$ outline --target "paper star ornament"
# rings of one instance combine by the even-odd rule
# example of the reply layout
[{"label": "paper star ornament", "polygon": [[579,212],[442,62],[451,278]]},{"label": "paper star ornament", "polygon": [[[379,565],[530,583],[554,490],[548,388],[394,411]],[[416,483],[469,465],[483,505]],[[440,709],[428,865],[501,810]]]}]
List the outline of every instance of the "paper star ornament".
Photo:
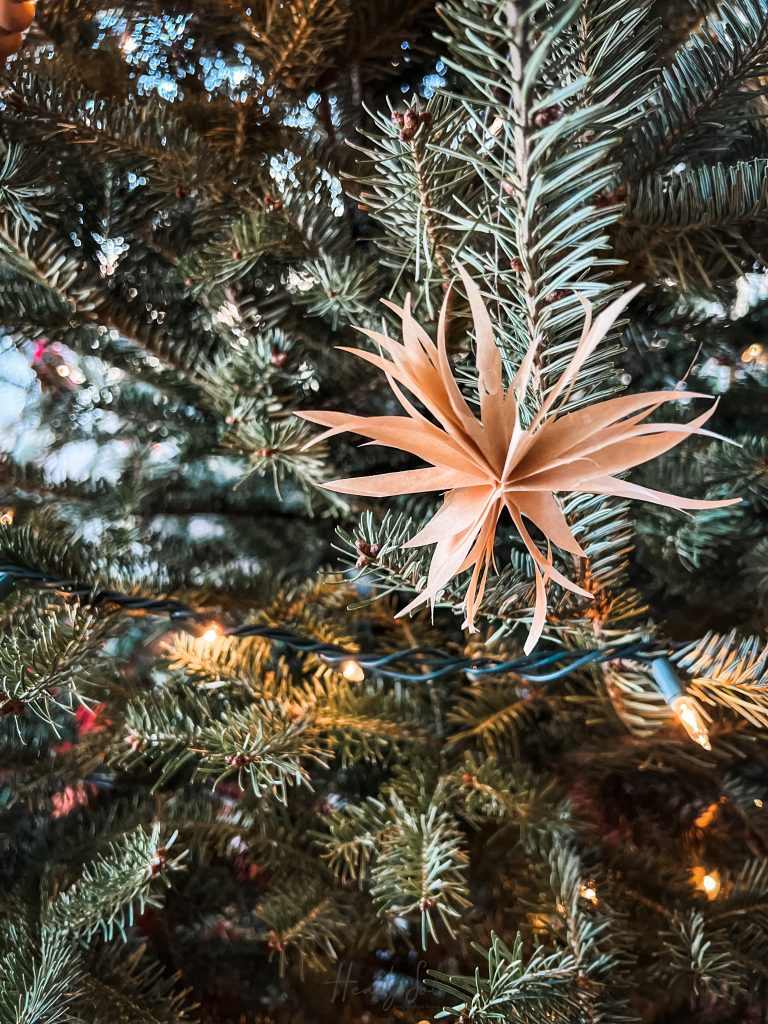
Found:
[{"label": "paper star ornament", "polygon": [[35,15],[35,2],[31,0],[0,0],[0,63],[21,48],[24,33],[29,27]]},{"label": "paper star ornament", "polygon": [[[717,404],[686,424],[647,422],[647,417],[667,401],[705,397],[685,391],[659,391],[628,395],[592,404],[571,412],[564,411],[579,371],[639,289],[628,291],[593,319],[591,305],[584,299],[585,322],[569,366],[542,400],[530,423],[523,427],[520,411],[534,367],[535,345],[530,346],[509,389],[504,389],[500,351],[494,341],[491,321],[480,292],[463,268],[459,268],[473,316],[479,398],[479,417],[468,404],[453,376],[446,349],[447,295],[439,317],[436,344],[412,316],[409,296],[404,308],[384,302],[402,320],[402,343],[372,330],[361,330],[379,346],[383,354],[343,347],[382,370],[405,416],[360,416],[342,412],[314,411],[299,413],[305,420],[330,428],[310,444],[347,431],[369,438],[369,442],[406,451],[427,463],[424,468],[332,481],[324,486],[340,493],[378,498],[424,492],[445,492],[442,507],[406,547],[435,546],[425,587],[400,615],[428,602],[433,608],[438,596],[455,575],[472,570],[464,601],[465,627],[472,631],[492,564],[496,569],[493,550],[499,521],[506,509],[533,561],[536,590],[534,615],[525,650],[529,654],[542,634],[547,612],[546,583],[550,580],[587,599],[593,595],[560,572],[552,562],[552,545],[580,558],[586,556],[563,513],[556,495],[574,492],[640,499],[678,509],[706,509],[734,504],[741,499],[712,501],[688,499],[618,479],[616,475],[666,452],[693,434],[713,434],[702,429]],[[545,555],[529,532],[531,524],[544,536]]]}]

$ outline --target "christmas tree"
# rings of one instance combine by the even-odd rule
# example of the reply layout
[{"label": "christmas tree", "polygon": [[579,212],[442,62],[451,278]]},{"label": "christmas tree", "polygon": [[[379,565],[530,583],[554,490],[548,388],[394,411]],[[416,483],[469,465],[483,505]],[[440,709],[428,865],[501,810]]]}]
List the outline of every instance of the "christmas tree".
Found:
[{"label": "christmas tree", "polygon": [[[2,433],[0,556],[0,1024],[195,1022],[472,1022],[759,1022],[768,1008],[768,646],[767,432],[768,0],[443,0],[296,0],[147,2],[115,8],[92,0],[42,0],[22,42],[30,3],[0,3],[0,78],[0,373]],[[400,614],[426,590],[446,519],[425,546],[408,546],[436,515],[445,487],[362,498],[326,484],[424,468],[424,441],[463,415],[471,458],[500,402],[486,387],[495,366],[521,436],[552,401],[561,406],[560,463],[605,452],[607,420],[587,452],[575,431],[601,404],[627,395],[633,431],[646,411],[676,442],[626,475],[635,435],[621,434],[616,487],[554,485],[547,507],[561,527],[552,539],[533,505],[483,535],[489,571],[481,589],[470,558],[457,557],[429,607]],[[349,434],[317,440],[321,427],[401,415],[411,408],[410,443],[361,446]],[[385,355],[404,336],[419,367],[407,396]],[[711,504],[690,512],[640,499],[653,491]],[[442,420],[427,392],[438,368],[449,396]],[[687,425],[711,406],[719,398],[705,436],[686,436]],[[587,317],[604,326],[589,353],[579,344]]]}]

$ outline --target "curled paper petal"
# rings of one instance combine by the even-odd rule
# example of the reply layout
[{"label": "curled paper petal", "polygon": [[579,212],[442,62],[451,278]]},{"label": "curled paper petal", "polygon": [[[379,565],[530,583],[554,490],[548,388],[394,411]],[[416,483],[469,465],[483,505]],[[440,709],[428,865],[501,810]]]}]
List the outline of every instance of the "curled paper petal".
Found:
[{"label": "curled paper petal", "polygon": [[24,34],[34,19],[36,3],[31,0],[0,0],[0,63],[20,49],[22,45]]},{"label": "curled paper petal", "polygon": [[[518,416],[531,376],[536,346],[531,345],[508,389],[504,387],[502,361],[483,296],[464,268],[459,268],[473,317],[479,399],[479,417],[469,405],[453,375],[446,349],[448,294],[438,320],[436,343],[412,316],[409,297],[403,307],[385,303],[402,320],[402,342],[370,330],[362,331],[380,348],[378,353],[345,348],[382,371],[404,412],[402,416],[363,416],[324,411],[300,413],[303,418],[328,429],[310,444],[345,431],[357,433],[370,443],[401,450],[426,462],[425,468],[330,482],[327,488],[354,495],[381,497],[426,492],[446,492],[441,507],[424,528],[405,545],[412,548],[435,544],[426,585],[400,615],[427,603],[433,608],[440,594],[456,575],[471,570],[464,606],[467,628],[473,631],[494,558],[494,543],[500,518],[508,513],[534,563],[535,597],[532,624],[524,650],[529,654],[545,629],[549,580],[585,598],[593,596],[553,566],[552,546],[579,558],[586,556],[563,513],[558,495],[574,492],[632,498],[681,510],[717,508],[737,503],[741,499],[697,500],[657,491],[620,479],[617,475],[658,456],[693,435],[718,436],[703,428],[715,410],[715,404],[686,424],[648,422],[648,417],[669,401],[705,397],[685,391],[658,391],[606,400],[571,412],[564,411],[581,369],[640,288],[631,289],[593,318],[591,304],[582,298],[586,319],[570,362],[524,429]],[[545,555],[528,529],[531,525],[544,536]],[[419,402],[431,419],[418,409]]]}]

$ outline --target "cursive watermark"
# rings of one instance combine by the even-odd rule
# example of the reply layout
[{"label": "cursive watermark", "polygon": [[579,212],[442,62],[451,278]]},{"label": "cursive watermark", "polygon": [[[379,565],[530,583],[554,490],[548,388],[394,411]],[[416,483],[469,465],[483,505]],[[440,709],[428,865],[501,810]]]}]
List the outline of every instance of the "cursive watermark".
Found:
[{"label": "cursive watermark", "polygon": [[[344,1003],[354,997],[361,996],[379,1004],[385,1012],[397,1007],[407,1006],[412,1008],[421,1005],[418,1001],[429,996],[430,991],[424,984],[422,980],[426,973],[427,965],[426,961],[418,961],[415,976],[406,976],[392,971],[378,972],[372,981],[366,985],[361,984],[354,974],[354,963],[341,961],[338,966],[335,979],[325,983],[333,988],[331,999],[331,1003]],[[430,1005],[428,1001],[423,1005]]]}]

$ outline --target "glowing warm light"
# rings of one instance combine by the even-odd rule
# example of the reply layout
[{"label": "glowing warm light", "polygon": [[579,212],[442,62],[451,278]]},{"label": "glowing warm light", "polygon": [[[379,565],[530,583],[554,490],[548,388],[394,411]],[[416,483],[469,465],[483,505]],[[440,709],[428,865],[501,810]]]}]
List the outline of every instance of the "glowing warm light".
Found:
[{"label": "glowing warm light", "polygon": [[709,900],[714,900],[718,895],[721,889],[721,881],[720,874],[716,870],[712,871],[708,871],[703,867],[699,866],[694,868],[692,872],[693,880],[697,889],[704,893]]},{"label": "glowing warm light", "polygon": [[202,640],[207,643],[212,643],[221,635],[221,631],[216,626],[212,626],[207,628],[202,635]]},{"label": "glowing warm light", "polygon": [[670,701],[670,707],[686,730],[689,736],[706,750],[712,750],[705,721],[694,698],[681,694]]},{"label": "glowing warm light", "polygon": [[349,681],[358,683],[363,681],[365,677],[362,667],[355,660],[349,660],[342,663],[341,670],[343,677]]},{"label": "glowing warm light", "polygon": [[745,363],[761,362],[764,354],[763,347],[757,343],[753,343],[745,349],[741,356],[741,361]]},{"label": "glowing warm light", "polygon": [[580,885],[579,892],[580,897],[594,904],[598,902],[598,897],[596,888],[593,882]]},{"label": "glowing warm light", "polygon": [[719,872],[715,870],[709,871],[702,866],[697,866],[692,869],[692,879],[696,888],[705,895],[710,900],[714,900],[720,892],[721,888],[721,880]]},{"label": "glowing warm light", "polygon": [[723,797],[720,800],[712,803],[698,816],[694,822],[695,826],[703,830],[709,827],[717,816],[719,812],[720,805],[724,802]]},{"label": "glowing warm light", "polygon": [[753,802],[755,807],[759,809],[763,807],[764,805],[763,800],[758,798],[755,798]]},{"label": "glowing warm light", "polygon": [[66,378],[70,376],[71,371],[70,367],[65,364],[57,366],[56,370],[57,374],[63,378]]},{"label": "glowing warm light", "polygon": [[8,526],[12,524],[14,520],[14,514],[12,509],[6,509],[0,517],[0,525],[4,526]]}]

